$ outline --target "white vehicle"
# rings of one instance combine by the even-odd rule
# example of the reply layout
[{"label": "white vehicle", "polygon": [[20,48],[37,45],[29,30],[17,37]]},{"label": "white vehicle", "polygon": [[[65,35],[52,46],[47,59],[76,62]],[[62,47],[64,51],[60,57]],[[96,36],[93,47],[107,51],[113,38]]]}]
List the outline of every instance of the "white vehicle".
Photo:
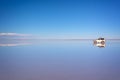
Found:
[{"label": "white vehicle", "polygon": [[99,38],[95,40],[94,41],[94,45],[101,48],[101,47],[105,47],[105,39],[103,38]]},{"label": "white vehicle", "polygon": [[99,43],[104,44],[105,43],[105,39],[103,38],[99,38],[93,42],[95,43]]}]

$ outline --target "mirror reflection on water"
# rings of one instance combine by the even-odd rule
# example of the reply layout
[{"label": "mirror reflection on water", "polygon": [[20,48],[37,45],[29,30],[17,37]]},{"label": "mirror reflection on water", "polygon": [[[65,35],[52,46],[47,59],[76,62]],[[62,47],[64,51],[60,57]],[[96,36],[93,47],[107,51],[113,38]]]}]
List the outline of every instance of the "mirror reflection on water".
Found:
[{"label": "mirror reflection on water", "polygon": [[120,41],[109,41],[109,40],[104,43],[95,43],[94,41],[90,40],[86,41],[54,41],[30,42],[24,42],[26,41],[18,42],[4,42],[0,43],[0,80],[120,80]]}]

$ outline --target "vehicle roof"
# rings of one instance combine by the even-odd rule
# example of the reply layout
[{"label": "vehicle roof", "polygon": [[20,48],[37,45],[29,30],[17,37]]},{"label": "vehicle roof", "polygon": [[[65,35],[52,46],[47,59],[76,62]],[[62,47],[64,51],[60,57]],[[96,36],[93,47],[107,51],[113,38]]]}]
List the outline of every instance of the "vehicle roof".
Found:
[{"label": "vehicle roof", "polygon": [[103,38],[99,38],[97,39],[104,40],[104,38]]}]

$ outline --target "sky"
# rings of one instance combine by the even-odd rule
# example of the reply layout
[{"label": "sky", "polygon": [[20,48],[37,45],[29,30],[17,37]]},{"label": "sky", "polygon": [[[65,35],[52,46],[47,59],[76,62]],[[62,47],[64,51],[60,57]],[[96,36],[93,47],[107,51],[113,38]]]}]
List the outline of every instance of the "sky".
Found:
[{"label": "sky", "polygon": [[0,35],[4,33],[23,34],[27,34],[38,35],[43,37],[66,38],[95,38],[99,37],[116,38],[120,38],[120,1],[118,0],[0,0]]}]

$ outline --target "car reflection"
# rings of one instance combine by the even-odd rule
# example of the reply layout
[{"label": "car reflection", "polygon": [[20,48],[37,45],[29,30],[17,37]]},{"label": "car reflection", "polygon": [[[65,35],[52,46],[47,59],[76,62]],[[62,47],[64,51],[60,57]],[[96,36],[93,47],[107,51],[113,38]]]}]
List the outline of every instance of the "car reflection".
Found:
[{"label": "car reflection", "polygon": [[100,48],[104,48],[105,46],[105,42],[99,42],[93,41],[94,45]]}]

